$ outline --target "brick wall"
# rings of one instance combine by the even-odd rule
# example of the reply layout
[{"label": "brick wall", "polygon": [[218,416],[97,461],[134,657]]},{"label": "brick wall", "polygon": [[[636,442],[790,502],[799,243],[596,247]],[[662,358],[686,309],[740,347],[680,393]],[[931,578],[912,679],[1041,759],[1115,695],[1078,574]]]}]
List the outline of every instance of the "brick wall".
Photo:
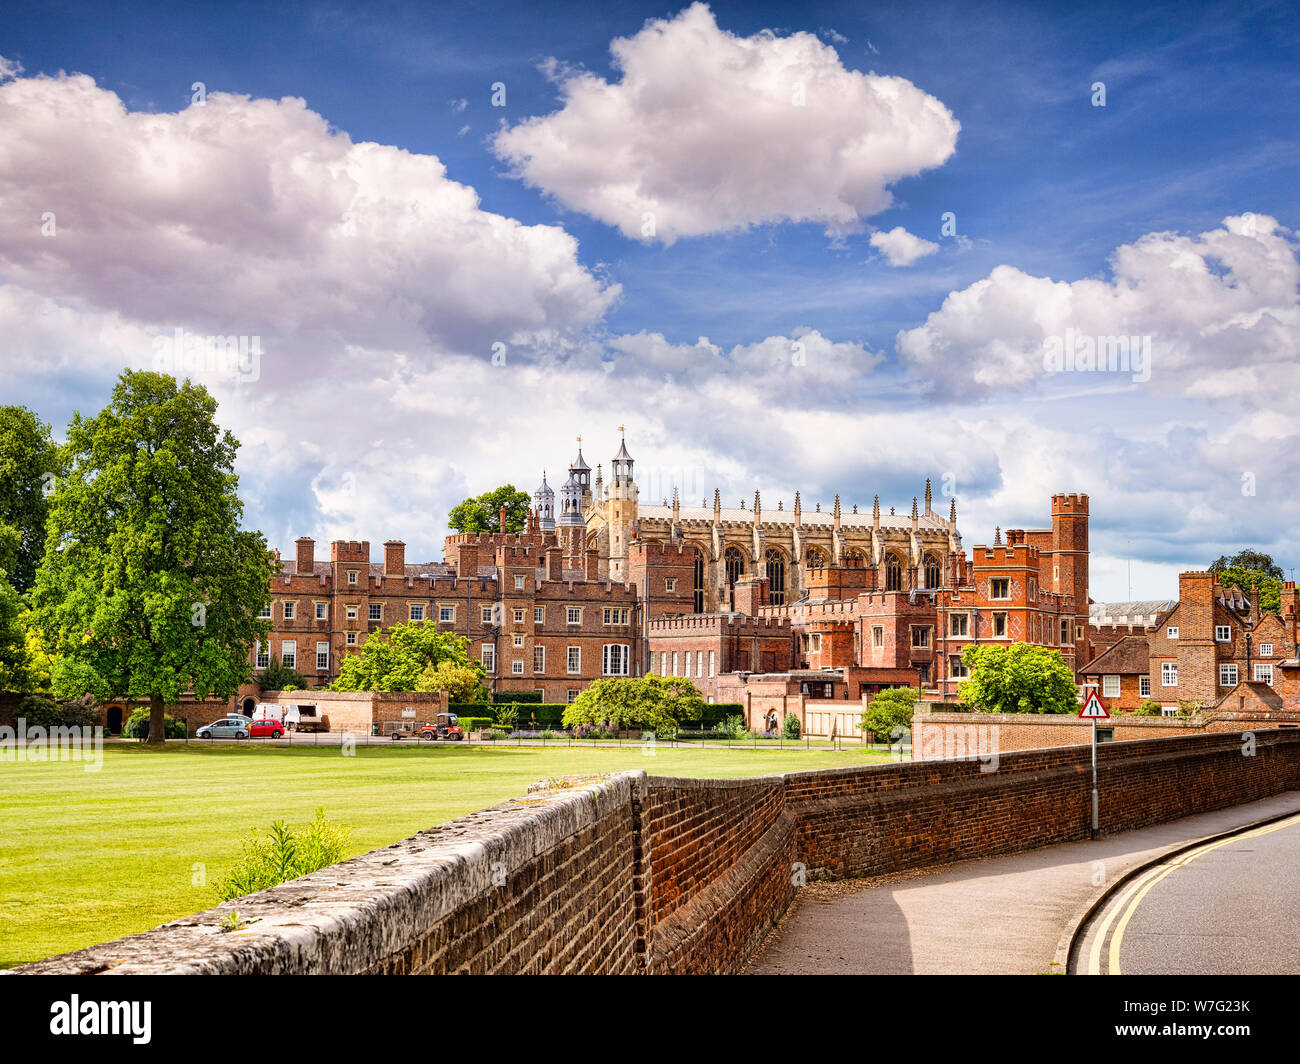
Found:
[{"label": "brick wall", "polygon": [[[731,972],[741,968],[789,905],[797,875],[875,875],[1088,838],[1090,774],[1088,747],[1072,746],[1001,754],[994,769],[976,759],[883,764],[737,780],[679,780],[627,772],[590,786],[505,803],[314,874],[139,935],[26,966],[26,973],[136,973]],[[1238,731],[1106,744],[1098,749],[1103,832],[1112,833],[1255,800],[1300,787],[1300,730],[1257,731],[1248,745]],[[247,926],[223,935],[217,929],[236,910]]]}]

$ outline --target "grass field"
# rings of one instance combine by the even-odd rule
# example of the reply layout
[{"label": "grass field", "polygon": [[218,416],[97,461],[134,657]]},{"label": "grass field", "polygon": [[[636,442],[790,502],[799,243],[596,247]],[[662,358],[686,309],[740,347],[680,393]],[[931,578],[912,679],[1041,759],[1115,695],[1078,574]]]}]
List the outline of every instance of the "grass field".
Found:
[{"label": "grass field", "polygon": [[337,747],[259,748],[170,744],[160,751],[135,744],[107,744],[100,772],[86,772],[83,763],[0,763],[0,969],[140,931],[217,903],[216,884],[238,857],[249,831],[263,832],[278,817],[296,826],[310,821],[321,804],[330,820],[350,829],[351,856],[396,841],[428,827],[524,793],[531,781],[574,773],[643,769],[659,775],[728,777],[859,764],[888,756],[859,747],[839,752],[810,750],[660,749],[649,758],[637,746],[624,749],[401,747],[358,747],[355,756],[343,757]]}]

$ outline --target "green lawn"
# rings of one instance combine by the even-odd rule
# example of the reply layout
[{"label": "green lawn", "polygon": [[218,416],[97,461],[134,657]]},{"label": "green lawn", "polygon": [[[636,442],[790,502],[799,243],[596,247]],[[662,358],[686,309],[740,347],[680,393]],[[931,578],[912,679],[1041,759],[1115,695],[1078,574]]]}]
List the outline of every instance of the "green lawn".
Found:
[{"label": "green lawn", "polygon": [[403,747],[358,747],[355,756],[343,757],[337,747],[259,748],[170,744],[163,750],[110,742],[99,772],[86,772],[82,763],[0,763],[0,969],[140,931],[216,904],[215,884],[239,856],[243,837],[281,817],[295,826],[309,821],[320,804],[330,819],[350,829],[353,855],[390,843],[417,831],[519,795],[535,780],[575,773],[643,769],[658,775],[726,777],[859,764],[887,756],[861,747],[841,751],[659,748],[652,758],[636,746],[625,749]]}]

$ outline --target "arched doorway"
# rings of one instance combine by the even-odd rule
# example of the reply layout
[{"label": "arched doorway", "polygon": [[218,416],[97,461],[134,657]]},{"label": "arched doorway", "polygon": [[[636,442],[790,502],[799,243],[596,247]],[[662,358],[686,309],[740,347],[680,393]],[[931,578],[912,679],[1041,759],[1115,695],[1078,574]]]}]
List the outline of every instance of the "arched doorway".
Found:
[{"label": "arched doorway", "polygon": [[256,705],[256,699],[249,697],[243,701],[242,708],[244,715],[251,717]]},{"label": "arched doorway", "polygon": [[123,720],[123,710],[121,706],[115,705],[111,705],[106,708],[106,731],[111,734],[118,734],[121,732]]}]

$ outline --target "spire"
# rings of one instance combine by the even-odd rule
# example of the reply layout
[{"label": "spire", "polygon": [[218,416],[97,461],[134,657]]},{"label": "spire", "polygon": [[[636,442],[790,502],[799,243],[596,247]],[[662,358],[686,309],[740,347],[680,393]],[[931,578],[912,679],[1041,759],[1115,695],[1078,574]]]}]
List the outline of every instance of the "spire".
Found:
[{"label": "spire", "polygon": [[760,493],[757,489],[755,492],[753,510],[755,524],[759,523],[761,515],[761,504]]},{"label": "spire", "polygon": [[994,545],[997,546],[1002,545],[1001,530],[999,525],[995,530],[995,536]]},{"label": "spire", "polygon": [[837,493],[834,498],[833,515],[833,526],[838,529],[840,526],[841,517],[840,498]]},{"label": "spire", "polygon": [[721,515],[721,511],[720,490],[715,488],[713,507],[714,511],[714,523],[716,524],[720,523]]},{"label": "spire", "polygon": [[916,530],[918,521],[918,502],[917,497],[914,496],[911,514],[911,526],[914,532]]},{"label": "spire", "polygon": [[880,512],[879,497],[877,493],[874,498],[873,507],[873,528],[879,529],[880,519]]},{"label": "spire", "polygon": [[925,483],[924,504],[924,511],[927,516],[931,515],[932,511],[932,498],[931,479],[927,478]]},{"label": "spire", "polygon": [[956,497],[953,495],[950,508],[950,515],[949,520],[955,528],[957,518],[956,501]]},{"label": "spire", "polygon": [[800,492],[796,491],[794,505],[795,524],[800,526],[801,522],[802,507],[801,509],[801,497]]},{"label": "spire", "polygon": [[672,513],[674,523],[678,522],[680,517],[680,505],[678,487],[674,485],[672,500]]}]

